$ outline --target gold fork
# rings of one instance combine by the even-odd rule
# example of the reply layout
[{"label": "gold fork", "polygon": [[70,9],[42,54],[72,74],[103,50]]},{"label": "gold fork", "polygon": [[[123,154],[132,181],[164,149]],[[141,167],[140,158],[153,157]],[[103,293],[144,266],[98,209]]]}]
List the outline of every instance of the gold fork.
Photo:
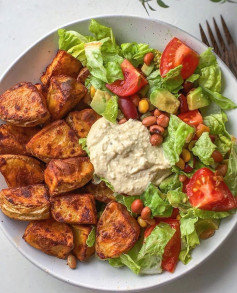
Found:
[{"label": "gold fork", "polygon": [[[215,38],[208,21],[206,21],[208,33],[210,38],[211,44],[213,48],[215,53],[222,59],[231,70],[236,77],[237,77],[237,48],[230,33],[230,32],[222,15],[221,16],[221,20],[222,26],[226,40],[225,42],[224,39],[216,22],[215,18],[213,18],[213,21],[216,34],[219,45]],[[202,24],[199,24],[200,32],[202,40],[206,45],[210,47],[210,44],[206,35],[201,25]]]}]

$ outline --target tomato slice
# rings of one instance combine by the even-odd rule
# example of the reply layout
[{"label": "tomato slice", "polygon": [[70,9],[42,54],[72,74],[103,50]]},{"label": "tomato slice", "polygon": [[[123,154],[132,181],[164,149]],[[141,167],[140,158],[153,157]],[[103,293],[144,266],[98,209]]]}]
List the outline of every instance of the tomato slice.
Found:
[{"label": "tomato slice", "polygon": [[214,177],[215,175],[210,169],[206,168],[202,168],[195,172],[190,181],[186,187],[189,200],[192,206],[205,210],[220,211],[227,211],[236,208],[237,204],[236,200],[232,194],[228,187],[223,181],[219,182],[215,181]]},{"label": "tomato slice", "polygon": [[198,110],[195,110],[191,111],[184,113],[179,114],[178,117],[186,123],[190,125],[191,126],[197,127],[199,124],[203,123],[203,119],[199,111]]},{"label": "tomato slice", "polygon": [[144,238],[148,237],[151,233],[155,226],[159,224],[160,222],[164,222],[168,224],[174,229],[176,230],[175,234],[173,236],[167,244],[165,248],[162,260],[162,269],[170,272],[174,272],[176,266],[179,259],[179,254],[181,250],[181,243],[180,226],[179,221],[175,219],[167,218],[168,219],[163,219],[159,221],[156,225],[153,225],[147,228],[146,229],[144,233]]},{"label": "tomato slice", "polygon": [[162,53],[160,65],[160,72],[162,77],[163,77],[167,74],[169,70],[181,65],[183,66],[182,69],[181,74],[183,79],[185,79],[192,75],[197,67],[199,62],[199,55],[193,50],[187,46],[177,38],[175,37],[168,43],[163,53]]},{"label": "tomato slice", "polygon": [[114,82],[110,84],[106,84],[106,86],[110,91],[119,96],[124,97],[133,95],[137,92],[144,86],[148,83],[144,76],[126,59],[121,63],[121,66],[124,77],[124,80],[117,80]]}]

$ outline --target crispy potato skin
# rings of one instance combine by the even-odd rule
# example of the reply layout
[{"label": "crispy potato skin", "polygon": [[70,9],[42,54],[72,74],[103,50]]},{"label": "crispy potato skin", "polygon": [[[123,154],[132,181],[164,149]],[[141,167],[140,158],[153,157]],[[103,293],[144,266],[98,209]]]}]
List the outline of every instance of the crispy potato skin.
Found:
[{"label": "crispy potato skin", "polygon": [[86,191],[87,192],[91,194],[95,197],[95,199],[101,202],[108,203],[115,200],[114,194],[112,190],[108,187],[106,186],[105,182],[102,181],[101,183],[97,184],[90,183],[85,186],[84,188]]},{"label": "crispy potato skin", "polygon": [[84,225],[72,225],[73,234],[74,244],[73,254],[77,257],[77,259],[81,261],[82,262],[87,261],[89,257],[93,255],[95,251],[95,246],[89,247],[87,246],[86,242],[89,235],[93,227],[92,226]]},{"label": "crispy potato skin", "polygon": [[92,224],[90,225],[96,224],[97,220],[97,214],[95,204],[95,200],[93,196],[89,194],[70,194],[51,198],[51,212],[53,217],[56,221],[71,224]]},{"label": "crispy potato skin", "polygon": [[9,187],[13,188],[42,183],[44,180],[44,165],[36,159],[27,156],[17,155],[5,154],[7,155],[0,155],[0,171],[4,177]]},{"label": "crispy potato skin", "polygon": [[119,257],[123,253],[125,253],[131,249],[139,238],[140,228],[136,220],[130,215],[125,206],[117,202],[113,201],[108,204],[105,209],[98,222],[97,228],[96,239],[96,252],[98,256],[102,259],[111,258],[115,258]]},{"label": "crispy potato skin", "polygon": [[48,219],[50,216],[50,203],[48,193],[46,186],[42,184],[32,185],[23,187],[4,189],[0,192],[0,207],[3,213],[9,217],[18,220],[28,221],[29,220],[37,220]]},{"label": "crispy potato skin", "polygon": [[69,76],[61,75],[57,76],[53,76],[50,80],[50,84],[47,96],[47,106],[53,120],[57,120],[63,117],[78,104],[85,94],[86,94],[87,90],[82,83],[77,82],[77,80]]},{"label": "crispy potato skin", "polygon": [[7,124],[3,124],[1,125],[0,126],[0,154],[18,154],[23,155],[28,154],[25,146],[26,144],[40,129],[36,127],[28,128],[19,127]]},{"label": "crispy potato skin", "polygon": [[45,181],[49,188],[50,195],[54,196],[60,193],[64,193],[78,188],[83,186],[91,180],[93,176],[94,169],[88,157],[79,157],[75,158],[71,158],[63,160],[51,160],[48,165],[46,169],[44,175],[45,177]]},{"label": "crispy potato skin", "polygon": [[29,152],[34,156],[47,163],[52,159],[62,159],[75,157],[80,156],[85,156],[86,154],[82,149],[78,142],[78,139],[74,131],[67,125],[65,121],[61,120],[58,120],[46,126],[31,139],[26,146],[28,152]]},{"label": "crispy potato skin", "polygon": [[62,75],[67,75],[76,78],[82,66],[81,62],[65,51],[59,49],[51,64],[48,65],[45,72],[41,77],[41,81],[43,85],[47,85],[49,82],[51,77],[53,76]]},{"label": "crispy potato skin", "polygon": [[38,90],[38,91],[42,93],[42,95],[46,98],[47,97],[48,87],[43,85],[40,83],[36,83],[35,86]]},{"label": "crispy potato skin", "polygon": [[81,69],[77,77],[77,80],[83,84],[85,84],[85,80],[87,79],[90,74],[89,69],[86,67],[85,67]]},{"label": "crispy potato skin", "polygon": [[33,221],[29,223],[24,233],[23,238],[26,242],[35,248],[40,250],[45,253],[63,259],[65,259],[69,253],[73,248],[73,235],[72,230],[70,226],[66,224],[56,222],[52,220],[44,220],[42,221]]},{"label": "crispy potato skin", "polygon": [[21,82],[16,85],[5,92],[0,96],[0,118],[5,121],[14,125],[19,126],[26,127],[30,127],[38,125],[46,121],[49,117],[49,113],[46,105],[44,96],[38,90],[32,83],[28,82]]},{"label": "crispy potato skin", "polygon": [[81,138],[87,137],[88,134],[92,126],[101,116],[98,114],[92,109],[85,109],[81,111],[76,111],[69,113],[69,114],[66,119],[66,121],[75,132]]}]

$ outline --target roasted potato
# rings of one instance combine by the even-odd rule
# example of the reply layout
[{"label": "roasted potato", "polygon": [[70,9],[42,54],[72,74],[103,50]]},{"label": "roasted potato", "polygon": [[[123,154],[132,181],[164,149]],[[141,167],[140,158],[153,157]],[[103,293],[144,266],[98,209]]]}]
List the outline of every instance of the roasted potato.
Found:
[{"label": "roasted potato", "polygon": [[32,185],[23,187],[3,189],[0,193],[0,207],[3,213],[9,217],[14,219],[27,221],[30,220],[37,220],[48,219],[50,216],[50,202],[48,196],[48,191],[45,185],[41,184],[36,185]]},{"label": "roasted potato", "polygon": [[69,114],[66,119],[66,121],[75,132],[81,138],[87,137],[91,127],[101,116],[98,114],[92,109],[85,109],[81,111],[76,111],[69,113]]},{"label": "roasted potato", "polygon": [[40,83],[36,83],[35,86],[38,90],[38,91],[42,93],[45,98],[47,97],[48,87],[43,85]]},{"label": "roasted potato", "polygon": [[96,252],[100,259],[104,259],[111,258],[115,258],[119,257],[123,253],[125,253],[131,249],[139,238],[140,228],[136,220],[130,215],[125,206],[117,202],[113,201],[108,204],[102,214],[98,222],[97,228],[96,239]]},{"label": "roasted potato", "polygon": [[30,127],[41,124],[49,118],[49,114],[44,97],[32,83],[28,82],[21,82],[16,85],[5,92],[0,96],[0,118],[5,121],[11,124],[18,126],[26,127]]},{"label": "roasted potato", "polygon": [[77,77],[77,80],[83,84],[85,84],[85,80],[87,79],[90,74],[89,69],[86,67],[85,67],[81,69]]},{"label": "roasted potato", "polygon": [[79,72],[82,66],[81,62],[65,51],[61,50],[59,50],[53,60],[51,64],[47,66],[45,73],[41,76],[41,81],[43,85],[47,85],[49,82],[51,77],[53,76],[62,75],[66,75],[70,76],[74,78],[77,78]]},{"label": "roasted potato", "polygon": [[93,195],[87,194],[70,194],[51,198],[51,212],[53,217],[56,221],[71,224],[96,224],[97,220],[97,214],[95,204],[95,200]]},{"label": "roasted potato", "polygon": [[72,225],[73,234],[74,246],[73,252],[76,257],[82,262],[87,261],[90,256],[94,254],[95,250],[95,246],[89,247],[88,246],[86,243],[87,240],[90,233],[93,228],[93,226],[81,225]]},{"label": "roasted potato", "polygon": [[18,154],[23,155],[27,154],[26,148],[25,146],[28,141],[39,131],[39,128],[34,127],[30,128],[24,128],[6,124],[2,124],[1,126],[0,124],[0,154]]},{"label": "roasted potato", "polygon": [[86,154],[82,149],[80,144],[78,143],[78,139],[74,131],[67,125],[65,121],[61,120],[58,120],[46,126],[31,139],[26,146],[28,152],[29,152],[34,156],[45,162],[49,162],[52,159],[62,159],[80,156],[85,156]]},{"label": "roasted potato", "polygon": [[77,80],[69,76],[60,75],[58,76],[54,76],[50,79],[50,83],[47,96],[47,103],[48,109],[51,115],[52,120],[57,120],[63,117],[78,104],[85,94],[86,94],[87,90],[82,83],[77,82]]},{"label": "roasted potato", "polygon": [[65,259],[69,253],[73,248],[73,235],[71,227],[68,225],[63,223],[59,223],[51,219],[52,220],[34,221],[30,222],[26,228],[23,238],[26,242],[35,248],[40,250],[45,253],[63,259]]},{"label": "roasted potato", "polygon": [[72,158],[61,160],[60,159],[56,160],[51,160],[48,165],[46,169],[44,174],[45,178],[45,181],[49,188],[50,195],[55,195],[60,193],[64,193],[78,188],[83,186],[91,180],[93,176],[94,169],[88,157],[79,157],[75,158]]},{"label": "roasted potato", "polygon": [[114,200],[115,200],[114,192],[102,181],[101,183],[97,184],[90,183],[85,186],[85,191],[91,194],[95,197],[95,199],[101,202],[108,203]]},{"label": "roasted potato", "polygon": [[7,154],[5,155],[0,155],[0,171],[4,177],[9,187],[13,188],[42,183],[44,180],[44,165],[36,159],[27,156]]}]

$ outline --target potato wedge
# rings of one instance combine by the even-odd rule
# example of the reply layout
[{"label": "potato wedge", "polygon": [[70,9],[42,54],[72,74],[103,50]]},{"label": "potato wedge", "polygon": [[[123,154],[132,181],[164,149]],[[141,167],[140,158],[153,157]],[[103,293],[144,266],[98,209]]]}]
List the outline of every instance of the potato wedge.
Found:
[{"label": "potato wedge", "polygon": [[50,80],[50,83],[47,96],[47,103],[48,109],[51,115],[52,120],[57,120],[62,118],[72,110],[80,101],[83,98],[87,91],[86,87],[81,83],[77,82],[77,80],[69,76],[61,75],[57,76],[53,76]]},{"label": "potato wedge", "polygon": [[23,187],[3,189],[0,193],[0,207],[3,213],[9,217],[14,219],[26,221],[33,220],[37,220],[48,219],[50,216],[50,202],[48,196],[48,191],[45,185],[41,184],[36,185],[32,185]]},{"label": "potato wedge", "polygon": [[40,250],[45,253],[49,255],[55,256],[62,259],[65,259],[69,253],[73,248],[73,235],[71,227],[67,224],[59,223],[53,220],[45,220],[41,221],[34,221],[30,222],[26,228],[23,238],[26,242],[35,248]]},{"label": "potato wedge", "polygon": [[101,183],[97,184],[90,183],[85,186],[85,191],[91,194],[95,197],[95,199],[101,202],[108,203],[115,200],[115,197],[113,191],[102,181]]},{"label": "potato wedge", "polygon": [[88,134],[92,126],[101,116],[98,114],[92,109],[85,109],[81,111],[76,111],[69,113],[69,114],[66,119],[66,121],[75,132],[81,138],[87,137]]},{"label": "potato wedge", "polygon": [[98,222],[97,228],[96,241],[96,252],[98,256],[102,259],[111,258],[115,258],[119,257],[123,253],[125,253],[131,249],[139,238],[140,231],[140,227],[135,219],[130,215],[125,206],[117,202],[113,201],[108,204],[105,209]]},{"label": "potato wedge", "polygon": [[42,93],[45,98],[47,97],[48,87],[43,85],[40,83],[36,83],[35,86],[38,90],[38,91]]},{"label": "potato wedge", "polygon": [[46,169],[44,175],[45,177],[45,181],[49,188],[50,195],[54,196],[54,195],[67,192],[78,188],[83,186],[91,180],[93,176],[94,169],[88,157],[79,157],[75,158],[71,158],[63,160],[51,160],[48,165]]},{"label": "potato wedge", "polygon": [[1,125],[0,126],[0,154],[18,154],[23,155],[27,154],[26,148],[25,146],[28,141],[39,131],[39,128],[34,127],[30,128],[31,127],[27,128],[19,127],[7,124],[3,124]]},{"label": "potato wedge", "polygon": [[89,69],[86,67],[85,67],[81,69],[77,77],[77,80],[83,84],[85,84],[85,80],[87,79],[90,74]]},{"label": "potato wedge", "polygon": [[61,50],[58,50],[58,51],[52,62],[47,67],[45,72],[41,77],[41,81],[43,85],[47,85],[49,83],[50,79],[52,76],[61,75],[67,75],[76,78],[82,66],[81,62],[65,51]]},{"label": "potato wedge", "polygon": [[44,180],[44,165],[36,159],[27,156],[7,154],[5,155],[0,155],[0,171],[4,177],[9,187],[13,188],[42,183]]},{"label": "potato wedge", "polygon": [[22,82],[17,84],[13,87],[3,93],[0,97],[0,118],[5,121],[14,125],[19,126],[26,127],[30,127],[41,124],[46,121],[49,117],[49,113],[46,105],[44,96],[38,90],[32,83],[28,82]]},{"label": "potato wedge", "polygon": [[45,162],[49,162],[52,159],[62,159],[80,156],[84,156],[87,154],[82,149],[80,144],[78,143],[78,139],[74,131],[67,125],[65,121],[61,120],[58,120],[46,126],[31,139],[26,146],[28,152],[29,152],[34,156]]},{"label": "potato wedge", "polygon": [[95,251],[95,246],[89,247],[88,246],[86,243],[88,237],[90,233],[93,228],[93,226],[81,225],[72,225],[73,235],[74,244],[73,253],[81,262],[87,261],[89,257],[93,255]]},{"label": "potato wedge", "polygon": [[95,200],[93,195],[87,194],[70,194],[61,196],[51,198],[51,212],[53,217],[56,221],[71,224],[92,224],[90,225],[96,224],[97,220],[97,214],[95,204]]}]

